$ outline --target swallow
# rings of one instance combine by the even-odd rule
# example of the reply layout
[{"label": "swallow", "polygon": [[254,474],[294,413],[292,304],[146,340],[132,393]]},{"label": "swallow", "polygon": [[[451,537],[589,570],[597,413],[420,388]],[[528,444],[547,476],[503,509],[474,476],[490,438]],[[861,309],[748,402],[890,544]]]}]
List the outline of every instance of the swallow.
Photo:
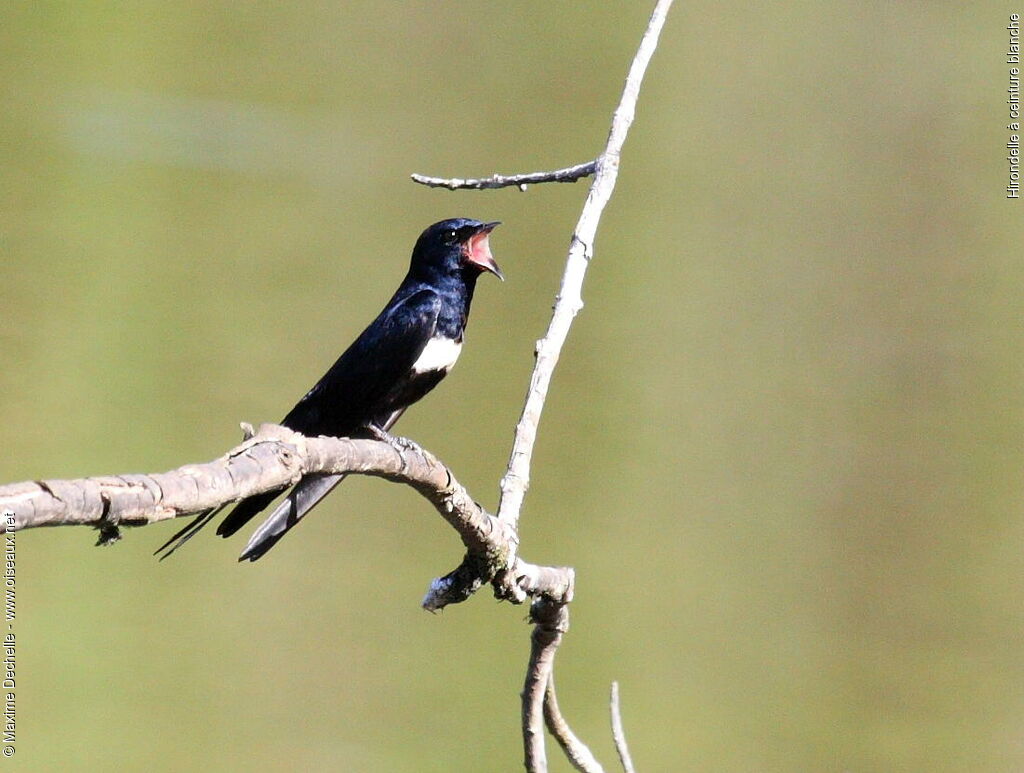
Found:
[{"label": "swallow", "polygon": [[[381,312],[280,422],[285,426],[304,435],[394,440],[388,433],[407,408],[430,392],[452,369],[460,355],[477,278],[485,271],[505,280],[491,253],[488,236],[499,223],[458,218],[439,221],[422,232],[413,249],[408,273]],[[239,560],[257,561],[345,478],[344,474],[306,475],[253,534]],[[272,503],[286,489],[278,489],[241,500],[217,527],[217,535],[229,538]],[[167,558],[219,514],[226,505],[205,511],[155,552]]]}]

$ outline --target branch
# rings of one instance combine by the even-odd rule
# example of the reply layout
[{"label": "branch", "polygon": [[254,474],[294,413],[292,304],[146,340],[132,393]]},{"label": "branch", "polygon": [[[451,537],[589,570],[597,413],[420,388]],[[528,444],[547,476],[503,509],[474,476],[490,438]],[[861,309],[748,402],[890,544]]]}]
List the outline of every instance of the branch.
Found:
[{"label": "branch", "polygon": [[166,473],[108,476],[71,480],[39,480],[0,486],[0,511],[11,514],[14,531],[45,526],[86,525],[99,529],[101,545],[118,540],[121,526],[142,526],[207,510],[255,495],[284,488],[311,474],[363,474],[409,485],[427,499],[459,534],[468,551],[464,563],[473,568],[433,582],[423,605],[432,612],[469,597],[475,588],[502,570],[521,578],[523,595],[540,595],[564,601],[572,598],[573,576],[571,568],[535,566],[516,557],[509,566],[518,539],[513,530],[483,509],[440,460],[418,447],[401,448],[376,440],[304,436],[279,425],[263,424],[259,431],[223,456],[206,464],[190,464]]},{"label": "branch", "polygon": [[518,186],[521,191],[526,191],[528,184],[552,182],[571,183],[588,176],[593,175],[597,167],[596,160],[569,167],[551,171],[509,175],[508,176],[495,174],[488,178],[473,178],[469,179],[453,178],[447,179],[427,176],[415,173],[410,176],[413,181],[429,187],[442,187],[450,190],[467,189],[479,190]]},{"label": "branch", "polygon": [[591,258],[596,231],[603,211],[613,192],[617,177],[620,153],[633,120],[641,84],[648,64],[657,46],[660,33],[673,0],[659,0],[632,63],[619,104],[615,111],[605,149],[597,159],[595,176],[571,240],[565,269],[548,330],[536,346],[536,362],[522,414],[516,429],[515,438],[506,473],[501,482],[501,499],[497,516],[514,528],[517,524],[525,494],[529,486],[530,466],[539,423],[551,378],[573,320],[583,305],[581,294],[584,277]]},{"label": "branch", "polygon": [[[572,322],[583,306],[582,285],[591,257],[598,224],[616,184],[621,151],[634,117],[643,77],[657,45],[672,0],[658,0],[628,73],[620,101],[614,113],[606,146],[593,165],[583,165],[556,172],[472,180],[429,178],[413,174],[415,182],[454,189],[465,188],[482,189],[518,184],[525,189],[525,182],[560,181],[559,175],[584,169],[595,175],[570,242],[566,265],[548,329],[535,348],[536,361],[506,471],[502,479],[498,519],[515,533],[530,478],[532,454],[550,382]],[[572,578],[568,576],[570,595],[563,600],[535,596],[530,615],[535,625],[531,640],[531,653],[523,695],[523,732],[527,771],[540,772],[548,770],[540,717],[546,705],[549,728],[578,770],[601,770],[587,748],[574,736],[558,710],[552,674],[555,653],[569,622],[567,604],[571,600]],[[522,578],[513,571],[519,564],[514,543],[506,568],[491,580],[497,597],[520,602],[525,598]],[[624,765],[630,767],[624,739],[615,741]],[[459,570],[471,571],[464,561]]]},{"label": "branch", "polygon": [[547,761],[543,735],[545,697],[552,675],[555,654],[564,633],[568,628],[568,608],[565,604],[553,602],[543,598],[535,599],[531,607],[530,619],[535,625],[531,640],[531,652],[522,697],[522,718],[526,769],[532,773],[547,773]]},{"label": "branch", "polygon": [[579,771],[583,773],[603,773],[603,769],[599,762],[593,756],[588,747],[575,735],[561,713],[555,691],[553,672],[549,678],[545,695],[544,708],[544,717],[548,731],[554,736],[571,764]]},{"label": "branch", "polygon": [[305,475],[323,473],[366,474],[412,485],[447,515],[455,511],[461,513],[460,532],[467,541],[475,538],[468,524],[488,523],[492,520],[473,500],[445,466],[427,451],[402,451],[383,441],[325,437],[309,438],[279,425],[263,424],[259,431],[223,456],[208,463],[187,465],[166,473],[96,477],[72,480],[40,480],[0,486],[0,508],[14,512],[15,530],[44,526],[83,525],[141,526],[202,511],[265,492],[278,490],[298,482]]}]

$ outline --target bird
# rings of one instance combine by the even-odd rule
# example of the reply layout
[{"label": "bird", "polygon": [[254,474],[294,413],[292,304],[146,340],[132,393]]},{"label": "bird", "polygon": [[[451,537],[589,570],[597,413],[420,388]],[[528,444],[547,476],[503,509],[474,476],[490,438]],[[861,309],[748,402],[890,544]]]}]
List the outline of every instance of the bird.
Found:
[{"label": "bird", "polygon": [[[490,252],[489,235],[500,223],[464,218],[452,218],[436,222],[424,230],[414,245],[407,274],[384,308],[309,391],[294,405],[280,424],[306,436],[365,437],[397,442],[388,432],[407,408],[430,392],[450,371],[460,355],[477,279],[486,271],[504,281],[504,275]],[[345,478],[345,474],[316,474],[303,477],[251,536],[238,561],[257,561]],[[220,523],[215,533],[229,538],[270,505],[285,488],[243,498]],[[154,553],[165,559],[186,543],[228,505],[204,511]]]}]

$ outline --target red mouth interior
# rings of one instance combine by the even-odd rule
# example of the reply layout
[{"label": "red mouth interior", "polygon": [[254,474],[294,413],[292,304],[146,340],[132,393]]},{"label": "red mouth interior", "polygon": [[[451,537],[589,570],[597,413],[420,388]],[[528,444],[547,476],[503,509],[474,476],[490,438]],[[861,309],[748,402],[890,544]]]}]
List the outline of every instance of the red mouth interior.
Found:
[{"label": "red mouth interior", "polygon": [[495,262],[489,246],[489,231],[481,231],[471,236],[464,245],[464,251],[467,261],[490,270],[494,268]]}]

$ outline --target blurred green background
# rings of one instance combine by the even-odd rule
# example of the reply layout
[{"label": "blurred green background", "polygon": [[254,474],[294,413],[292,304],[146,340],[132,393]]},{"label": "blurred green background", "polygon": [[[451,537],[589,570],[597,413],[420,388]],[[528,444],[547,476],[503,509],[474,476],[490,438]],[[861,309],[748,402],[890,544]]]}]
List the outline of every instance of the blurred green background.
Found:
[{"label": "blurred green background", "polygon": [[[562,705],[575,729],[613,770],[606,701],[610,681],[621,681],[625,722],[640,771],[1019,771],[1024,769],[1023,539],[1022,205],[1004,196],[1010,4],[787,2],[760,5],[683,2],[673,9],[646,83],[584,292],[587,305],[572,331],[545,411],[521,533],[527,559],[577,567],[573,626],[557,662]],[[453,375],[398,426],[449,463],[479,500],[494,508],[514,426],[587,184],[457,194],[412,185],[409,172],[464,176],[560,167],[592,158],[602,147],[623,80],[653,3],[310,2],[272,3],[7,3],[0,12],[2,353],[3,481],[162,470],[215,457],[239,440],[238,421],[278,420],[380,308],[404,272],[411,245],[424,225],[452,214],[505,221],[491,242],[509,282],[481,281],[465,353]],[[518,698],[529,640],[524,610],[496,604],[486,592],[435,617],[417,607],[429,580],[455,566],[462,553],[455,535],[412,491],[373,480],[351,480],[262,562],[236,564],[243,542],[203,535],[162,565],[150,556],[176,524],[131,531],[115,548],[93,549],[94,533],[66,528],[18,535],[17,757],[2,762],[24,770],[190,770],[499,771],[520,769]]]}]

